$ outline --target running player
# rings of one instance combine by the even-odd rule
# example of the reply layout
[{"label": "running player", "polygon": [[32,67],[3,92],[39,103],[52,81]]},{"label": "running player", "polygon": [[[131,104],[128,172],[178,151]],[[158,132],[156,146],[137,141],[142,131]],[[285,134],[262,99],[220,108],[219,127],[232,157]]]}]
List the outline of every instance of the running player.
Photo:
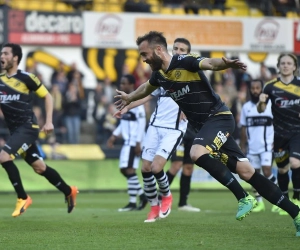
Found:
[{"label": "running player", "polygon": [[152,31],[136,39],[140,55],[144,62],[148,63],[153,71],[150,79],[133,92],[128,94],[118,90],[115,97],[120,99],[115,102],[118,109],[122,109],[131,103],[148,95],[160,86],[164,88],[177,103],[188,119],[191,124],[198,132],[195,138],[190,154],[193,161],[197,165],[208,171],[212,177],[213,177],[230,190],[234,194],[238,201],[238,211],[236,215],[236,220],[241,220],[247,216],[253,209],[258,202],[242,188],[231,172],[238,173],[241,178],[250,184],[265,198],[270,202],[277,205],[284,210],[288,212],[293,219],[297,230],[296,236],[300,236],[300,222],[299,207],[286,198],[278,187],[262,175],[256,172],[240,149],[234,139],[231,135],[234,130],[234,119],[228,107],[222,102],[220,98],[213,90],[202,70],[222,70],[228,68],[237,68],[242,70],[246,70],[246,65],[237,59],[231,60],[224,57],[222,59],[214,58],[195,57],[191,55],[178,55],[172,56],[168,54],[166,38],[160,32]]},{"label": "running player", "polygon": [[[290,179],[288,173],[290,169],[292,174],[293,192],[292,200],[296,205],[300,206],[299,195],[300,197],[300,116],[300,78],[295,76],[295,74],[298,68],[298,64],[296,56],[292,54],[281,54],[278,58],[277,66],[281,76],[265,84],[264,88],[257,107],[259,112],[263,112],[267,107],[266,103],[271,100],[272,104],[272,108],[274,128],[274,154],[278,169],[278,173],[277,177],[278,181],[278,185],[287,198],[289,197],[288,188]],[[287,213],[281,210],[278,214],[284,215]]]},{"label": "running player", "polygon": [[0,153],[0,161],[2,166],[6,171],[11,182],[17,194],[17,201],[15,209],[11,216],[16,217],[20,215],[33,203],[31,197],[25,192],[18,169],[12,160],[21,155],[27,163],[31,166],[36,173],[43,176],[54,186],[64,194],[67,204],[67,212],[70,213],[76,205],[76,198],[78,191],[77,187],[67,185],[56,170],[46,165],[42,158],[35,142],[38,138],[39,128],[37,121],[32,109],[32,97],[31,93],[34,92],[38,96],[45,99],[46,115],[46,123],[40,130],[47,134],[51,133],[54,128],[52,123],[53,103],[51,95],[35,75],[24,71],[18,70],[18,66],[22,58],[22,50],[19,44],[8,43],[2,46],[1,55],[1,67],[7,72],[0,75],[0,98],[1,108],[10,132],[10,136]]}]

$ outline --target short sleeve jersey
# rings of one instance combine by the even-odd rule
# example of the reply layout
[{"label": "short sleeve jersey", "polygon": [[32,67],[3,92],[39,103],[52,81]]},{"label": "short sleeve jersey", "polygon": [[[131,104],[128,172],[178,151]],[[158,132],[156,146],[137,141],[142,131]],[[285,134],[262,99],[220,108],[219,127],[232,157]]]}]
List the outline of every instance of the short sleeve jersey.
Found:
[{"label": "short sleeve jersey", "polygon": [[267,94],[272,103],[273,122],[275,133],[283,136],[287,134],[300,133],[300,77],[294,77],[294,79],[288,84],[283,83],[279,78],[273,80],[266,83],[263,90],[263,93]]},{"label": "short sleeve jersey", "polygon": [[154,111],[151,116],[149,123],[149,124],[153,126],[166,128],[180,130],[185,133],[187,126],[187,122],[183,120],[180,120],[181,111],[179,107],[169,95],[162,87],[161,87],[157,89],[150,95],[157,97],[157,103]]},{"label": "short sleeve jersey", "polygon": [[33,74],[24,71],[18,70],[16,74],[9,76],[5,74],[0,74],[0,99],[1,109],[4,115],[5,120],[10,131],[13,131],[17,128],[25,123],[29,123],[37,125],[37,121],[32,109],[32,101],[33,97],[32,93],[34,92],[40,97],[45,97],[48,92],[46,88],[41,83],[39,79]]},{"label": "short sleeve jersey", "polygon": [[149,83],[154,86],[160,86],[164,88],[169,95],[178,105],[187,117],[189,122],[193,127],[194,129],[199,130],[203,125],[209,116],[218,112],[229,111],[220,98],[213,90],[207,78],[202,70],[200,70],[200,62],[206,58],[189,55],[174,55],[171,60],[169,67],[165,72],[163,70],[155,71],[152,74]]}]

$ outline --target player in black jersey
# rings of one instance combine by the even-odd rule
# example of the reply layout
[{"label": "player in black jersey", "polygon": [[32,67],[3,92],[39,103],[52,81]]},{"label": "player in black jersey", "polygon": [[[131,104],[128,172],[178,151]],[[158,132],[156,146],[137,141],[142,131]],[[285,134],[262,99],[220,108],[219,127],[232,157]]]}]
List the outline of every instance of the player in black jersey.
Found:
[{"label": "player in black jersey", "polygon": [[246,65],[238,60],[230,60],[223,57],[222,59],[212,58],[194,57],[190,55],[178,55],[172,56],[168,54],[166,38],[160,32],[152,31],[136,39],[140,55],[145,63],[150,65],[153,71],[150,80],[143,84],[136,90],[129,94],[117,90],[116,98],[121,98],[115,103],[119,110],[133,101],[143,98],[154,91],[157,87],[162,86],[177,103],[186,116],[188,120],[197,132],[190,154],[194,163],[209,172],[209,174],[229,189],[236,197],[238,201],[238,211],[236,217],[237,220],[241,220],[250,213],[257,203],[255,199],[244,190],[231,172],[238,173],[241,178],[250,184],[264,197],[270,202],[278,206],[289,213],[294,220],[297,231],[296,236],[300,236],[300,222],[299,207],[297,206],[284,196],[279,187],[260,174],[256,172],[242,152],[237,144],[231,135],[233,133],[235,125],[234,119],[228,107],[222,102],[220,98],[213,90],[202,70],[220,70],[228,68],[238,68],[246,71]]},{"label": "player in black jersey", "polygon": [[[270,99],[272,103],[272,107],[274,130],[274,152],[275,158],[278,168],[278,184],[284,194],[288,197],[288,187],[290,179],[288,173],[290,168],[292,173],[293,193],[292,201],[297,205],[300,206],[299,197],[300,199],[300,78],[295,76],[295,72],[297,71],[298,65],[296,56],[292,54],[281,54],[278,59],[277,67],[278,67],[281,76],[266,83],[264,87],[263,92],[260,96],[260,100],[257,106],[259,112],[263,112],[266,108],[266,102]],[[283,215],[287,212],[280,210],[279,214]]]},{"label": "player in black jersey", "polygon": [[52,132],[54,128],[52,122],[53,102],[51,96],[45,87],[36,76],[30,73],[18,70],[18,66],[22,58],[22,50],[20,46],[16,44],[8,43],[3,46],[1,52],[1,67],[7,72],[0,75],[0,102],[2,111],[10,133],[10,136],[0,153],[0,162],[3,168],[5,169],[18,197],[15,209],[11,216],[16,217],[20,215],[31,205],[32,201],[31,197],[24,190],[18,169],[13,161],[18,156],[22,156],[25,161],[30,165],[36,173],[44,176],[47,180],[64,194],[68,204],[67,207],[68,214],[72,211],[75,205],[76,197],[78,191],[76,187],[70,186],[66,184],[57,171],[45,164],[35,143],[38,138],[39,128],[37,121],[32,109],[32,95],[33,91],[38,96],[45,99],[46,115],[46,123],[40,130],[47,134]]},{"label": "player in black jersey", "polygon": [[[171,158],[171,164],[170,169],[165,173],[168,177],[169,182],[170,186],[175,176],[182,166],[182,171],[180,179],[180,187],[179,194],[180,194],[178,206],[178,211],[196,212],[200,212],[200,208],[194,207],[187,203],[187,201],[191,186],[191,181],[193,170],[193,165],[194,165],[192,161],[189,153],[193,143],[196,134],[195,133],[192,127],[188,124],[186,133],[185,134],[181,145],[176,150],[173,154]],[[183,38],[176,38],[173,45],[172,54],[187,54],[191,52],[191,44],[187,39]]]}]

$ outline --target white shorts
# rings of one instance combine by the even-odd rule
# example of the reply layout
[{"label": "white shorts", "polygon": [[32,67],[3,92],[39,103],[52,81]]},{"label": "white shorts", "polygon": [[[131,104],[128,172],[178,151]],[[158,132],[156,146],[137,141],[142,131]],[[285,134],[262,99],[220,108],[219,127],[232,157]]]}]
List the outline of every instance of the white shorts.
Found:
[{"label": "white shorts", "polygon": [[136,156],[134,151],[136,147],[128,145],[123,145],[123,146],[120,153],[119,167],[122,168],[133,167],[131,168],[137,169],[139,166],[140,157]]},{"label": "white shorts", "polygon": [[142,155],[142,159],[147,160],[152,162],[155,156],[155,155],[159,155],[168,160],[181,142],[183,137],[183,132],[179,130],[156,127],[150,125],[147,130],[146,136],[145,136]]},{"label": "white shorts", "polygon": [[273,153],[271,152],[262,152],[264,153],[256,154],[247,154],[247,158],[248,158],[251,164],[255,169],[259,169],[263,166],[272,166],[273,157]]}]

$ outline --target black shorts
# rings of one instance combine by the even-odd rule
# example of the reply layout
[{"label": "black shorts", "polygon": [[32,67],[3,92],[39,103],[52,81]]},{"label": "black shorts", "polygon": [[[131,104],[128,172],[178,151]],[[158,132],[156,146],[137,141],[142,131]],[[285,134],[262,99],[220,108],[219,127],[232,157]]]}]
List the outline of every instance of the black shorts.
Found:
[{"label": "black shorts", "polygon": [[236,173],[236,162],[239,161],[248,161],[248,160],[232,136],[235,128],[235,122],[233,116],[229,114],[219,114],[221,115],[210,116],[203,126],[199,131],[194,139],[193,144],[201,145],[208,149],[213,157],[219,160],[227,166],[232,172]]},{"label": "black shorts", "polygon": [[40,158],[41,158],[41,155],[35,142],[38,139],[39,129],[36,125],[28,124],[26,123],[20,127],[15,130],[10,136],[5,145],[2,149],[9,154],[13,159],[19,156],[23,157],[28,164],[30,164]]},{"label": "black shorts", "polygon": [[188,137],[190,138],[185,138],[184,136],[182,144],[180,145],[172,155],[171,160],[171,162],[178,161],[182,161],[184,165],[185,164],[193,164],[193,162],[190,156],[190,151],[193,144],[193,142],[194,138]]},{"label": "black shorts", "polygon": [[300,161],[300,134],[294,134],[287,137],[280,136],[275,133],[274,140],[274,155],[276,163],[278,168],[284,168],[288,163],[289,165],[289,157],[293,157],[299,159]]}]

